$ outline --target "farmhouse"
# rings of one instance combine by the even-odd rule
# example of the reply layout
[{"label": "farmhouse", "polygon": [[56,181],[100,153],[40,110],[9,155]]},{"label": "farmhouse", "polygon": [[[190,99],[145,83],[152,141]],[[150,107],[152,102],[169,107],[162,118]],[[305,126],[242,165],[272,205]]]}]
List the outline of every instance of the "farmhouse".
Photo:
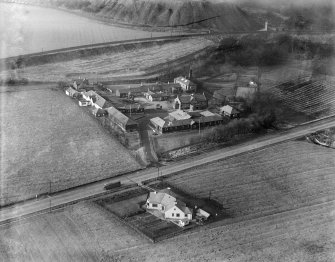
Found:
[{"label": "farmhouse", "polygon": [[114,124],[120,127],[123,131],[127,132],[131,132],[139,130],[138,129],[138,123],[133,120],[122,113],[120,111],[113,107],[106,108],[108,119],[110,121]]},{"label": "farmhouse", "polygon": [[177,97],[174,101],[174,107],[175,109],[184,110],[191,110],[191,111],[195,110],[199,110],[206,109],[208,106],[208,101],[205,95],[203,94],[191,94],[189,95],[183,95],[177,96]]},{"label": "farmhouse", "polygon": [[95,107],[100,109],[105,108],[107,108],[109,105],[109,103],[101,96],[94,91],[91,90],[87,92],[83,92],[83,98],[87,101],[89,101],[91,105]]},{"label": "farmhouse", "polygon": [[183,91],[190,92],[195,92],[197,87],[197,85],[190,80],[184,77],[180,77],[182,76],[178,77],[174,79],[174,83],[179,84],[181,87]]},{"label": "farmhouse", "polygon": [[234,107],[230,105],[226,105],[220,108],[220,114],[224,116],[226,116],[230,118],[236,118],[240,117],[240,111]]},{"label": "farmhouse", "polygon": [[146,208],[149,210],[154,210],[160,212],[162,216],[162,218],[173,222],[182,227],[188,224],[192,219],[193,211],[191,208],[187,207],[185,203],[179,200],[177,200],[177,196],[169,189],[171,188],[167,188],[156,192],[150,192],[148,198],[146,202]]}]

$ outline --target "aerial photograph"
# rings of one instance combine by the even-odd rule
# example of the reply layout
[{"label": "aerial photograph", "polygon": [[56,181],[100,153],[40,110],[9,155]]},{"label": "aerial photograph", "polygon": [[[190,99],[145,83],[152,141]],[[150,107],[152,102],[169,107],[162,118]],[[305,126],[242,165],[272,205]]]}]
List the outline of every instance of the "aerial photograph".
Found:
[{"label": "aerial photograph", "polygon": [[335,262],[335,0],[32,0],[0,0],[0,262],[96,262],[252,262],[322,262]]}]

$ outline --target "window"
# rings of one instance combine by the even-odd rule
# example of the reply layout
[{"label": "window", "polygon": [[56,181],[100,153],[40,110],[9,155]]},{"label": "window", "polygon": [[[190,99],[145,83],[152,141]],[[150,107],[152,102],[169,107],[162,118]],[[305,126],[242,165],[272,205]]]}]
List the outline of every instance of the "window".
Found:
[{"label": "window", "polygon": [[172,213],[172,217],[174,217],[174,213]]},{"label": "window", "polygon": [[185,217],[187,217],[187,214],[185,214]]},{"label": "window", "polygon": [[177,212],[176,217],[180,217],[180,214],[178,213]]},{"label": "window", "polygon": [[157,204],[152,204],[152,207],[157,207]]},{"label": "window", "polygon": [[164,210],[164,206],[162,206],[161,209]]}]

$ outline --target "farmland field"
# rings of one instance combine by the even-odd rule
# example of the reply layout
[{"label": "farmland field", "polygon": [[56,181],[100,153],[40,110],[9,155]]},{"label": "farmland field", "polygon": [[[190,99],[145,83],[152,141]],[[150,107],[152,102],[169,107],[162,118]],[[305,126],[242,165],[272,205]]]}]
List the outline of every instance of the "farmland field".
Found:
[{"label": "farmland field", "polygon": [[[193,169],[166,179],[170,183],[200,197],[207,197],[210,189],[212,197],[222,202],[233,216],[159,243],[151,244],[126,226],[121,224],[110,215],[108,211],[91,203],[86,202],[66,208],[63,213],[45,214],[18,224],[13,224],[6,228],[0,227],[0,261],[41,261],[50,258],[54,261],[83,261],[83,254],[91,254],[84,257],[89,261],[94,259],[95,250],[105,261],[253,261],[335,261],[335,255],[335,195],[334,191],[335,175],[335,151],[300,141],[295,141],[278,145]],[[48,247],[42,244],[48,242]]]},{"label": "farmland field", "polygon": [[[144,74],[146,68],[161,64],[193,53],[213,44],[211,41],[204,38],[192,38],[163,44],[155,44],[149,47],[133,48],[126,49],[122,48],[117,52],[108,53],[69,61],[45,64],[37,66],[26,67],[24,72],[19,73],[21,77],[25,77],[30,80],[45,81],[71,80],[77,77],[84,77],[100,81],[113,79],[113,77],[132,75],[139,75]],[[9,74],[14,74],[10,71],[2,71],[0,75],[3,78]]]},{"label": "farmland field", "polygon": [[330,80],[319,80],[317,81],[308,81],[300,83],[295,84],[289,83],[284,83],[273,88],[271,90],[277,97],[281,98],[286,105],[291,108],[297,111],[297,112],[301,112],[312,117],[322,117],[331,115],[335,113],[335,82]]},{"label": "farmland field", "polygon": [[100,259],[105,256],[108,251],[113,250],[117,250],[142,244],[147,242],[134,232],[110,215],[110,213],[99,206],[89,202],[85,202],[68,207],[63,210],[56,211],[25,220],[14,225],[1,226],[0,251],[0,262],[25,261],[100,261]]},{"label": "farmland field", "polygon": [[38,194],[47,193],[50,189],[54,192],[76,186],[110,177],[140,168],[140,166],[126,149],[114,138],[110,135],[87,113],[61,91],[50,86],[28,86],[12,88],[9,92],[1,92],[1,109],[0,113],[1,127],[1,177],[0,204],[5,204],[33,197]]}]

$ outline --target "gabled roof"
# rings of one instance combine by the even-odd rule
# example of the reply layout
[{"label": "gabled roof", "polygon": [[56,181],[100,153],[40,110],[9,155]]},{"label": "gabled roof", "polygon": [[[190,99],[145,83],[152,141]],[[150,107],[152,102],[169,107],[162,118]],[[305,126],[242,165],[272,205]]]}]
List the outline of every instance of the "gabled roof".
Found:
[{"label": "gabled roof", "polygon": [[207,110],[205,111],[200,112],[200,115],[207,117],[212,116],[216,115],[215,114]]},{"label": "gabled roof", "polygon": [[233,107],[230,105],[226,105],[220,108],[220,112],[225,112],[229,114],[234,114],[239,113],[239,109],[238,111],[235,107]]},{"label": "gabled roof", "polygon": [[173,206],[176,201],[176,196],[171,190],[167,188],[168,189],[164,189],[157,192],[151,192],[150,191],[148,200],[150,203],[167,205],[168,204],[173,203]]},{"label": "gabled roof", "polygon": [[106,102],[106,100],[104,98],[97,94],[95,97],[96,102],[95,100],[94,103],[102,108],[105,106]]},{"label": "gabled roof", "polygon": [[151,122],[160,127],[163,128],[166,122],[164,121],[166,120],[164,120],[159,117],[155,117],[155,118],[150,119]]},{"label": "gabled roof", "polygon": [[202,102],[206,102],[207,100],[206,96],[203,94],[195,93],[197,94],[184,95],[178,96],[177,99],[179,98],[179,100],[181,103],[185,103]]},{"label": "gabled roof", "polygon": [[129,125],[138,125],[138,123],[133,120],[129,118],[125,115],[119,111],[115,108],[114,107],[110,107],[106,109],[107,112],[110,117],[117,119],[119,123],[120,123],[125,127]]},{"label": "gabled roof", "polygon": [[178,96],[177,99],[180,99],[178,100],[182,103],[190,103],[191,101],[191,95],[180,95],[182,96]]},{"label": "gabled roof", "polygon": [[67,93],[68,91],[70,95],[73,95],[79,92],[77,91],[71,87],[70,87],[66,89]]},{"label": "gabled roof", "polygon": [[176,120],[181,120],[190,119],[191,117],[190,115],[182,110],[177,110],[175,111],[174,111],[168,114],[170,115],[170,116]]},{"label": "gabled roof", "polygon": [[206,102],[207,100],[206,96],[203,94],[195,93],[197,94],[190,95],[194,97],[193,98],[192,100],[194,100],[198,102]]},{"label": "gabled roof", "polygon": [[174,79],[174,80],[182,83],[186,85],[195,85],[193,82],[188,79],[187,79],[184,77],[181,76]]}]

